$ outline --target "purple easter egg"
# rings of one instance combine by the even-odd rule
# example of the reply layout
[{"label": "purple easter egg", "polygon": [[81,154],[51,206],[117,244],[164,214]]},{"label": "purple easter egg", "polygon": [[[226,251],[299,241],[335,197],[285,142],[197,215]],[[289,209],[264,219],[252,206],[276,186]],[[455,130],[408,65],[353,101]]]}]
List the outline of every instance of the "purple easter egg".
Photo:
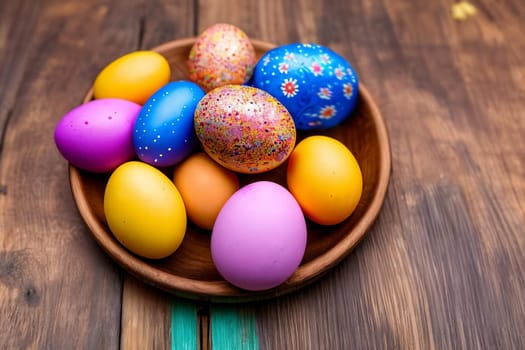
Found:
[{"label": "purple easter egg", "polygon": [[306,223],[302,212],[297,202],[290,192],[280,185],[269,181],[259,181],[245,186],[233,194],[220,211],[213,228],[211,239],[211,251],[213,260],[220,274],[228,281],[239,288],[255,291],[270,289],[283,283],[293,274],[300,264],[305,252],[307,239],[307,232]]},{"label": "purple easter egg", "polygon": [[132,139],[133,126],[141,108],[139,104],[125,100],[107,98],[94,100],[76,107],[63,116],[56,127],[54,137],[57,148],[64,158],[77,167],[90,172],[99,173],[110,172],[123,163],[134,158],[135,154]]}]

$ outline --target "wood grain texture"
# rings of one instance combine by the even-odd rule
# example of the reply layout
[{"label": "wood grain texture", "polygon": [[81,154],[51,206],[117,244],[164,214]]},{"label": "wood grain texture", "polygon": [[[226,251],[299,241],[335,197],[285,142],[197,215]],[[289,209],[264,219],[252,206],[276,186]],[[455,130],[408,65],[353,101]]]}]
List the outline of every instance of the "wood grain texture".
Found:
[{"label": "wood grain texture", "polygon": [[[393,171],[386,202],[375,225],[358,247],[336,268],[307,289],[270,301],[239,306],[236,312],[255,315],[260,349],[525,349],[522,335],[525,328],[525,235],[525,138],[525,40],[524,33],[525,3],[520,0],[469,0],[479,11],[464,21],[454,21],[449,12],[454,0],[420,1],[373,0],[337,1],[282,1],[200,0],[179,2],[135,0],[127,1],[0,0],[0,124],[2,139],[0,167],[0,347],[4,349],[34,348],[41,349],[116,349],[127,342],[134,328],[148,330],[144,344],[167,348],[170,340],[169,296],[128,279],[97,247],[74,206],[67,180],[66,165],[54,148],[52,134],[57,119],[77,103],[103,65],[126,52],[197,33],[216,22],[233,22],[252,37],[280,44],[297,41],[316,41],[346,56],[374,96],[386,120],[392,144]],[[203,349],[209,346],[211,330],[204,323]]]},{"label": "wood grain texture", "polygon": [[[14,100],[18,91],[27,62],[29,50],[24,50],[24,44],[30,40],[40,12],[40,6],[36,5],[30,1],[3,1],[0,5],[0,67],[2,67],[0,74],[0,90],[2,93],[0,96],[0,129],[4,131],[11,116],[12,116]],[[16,25],[17,18],[25,17],[25,26],[20,26]],[[0,133],[0,155],[1,157],[2,147],[5,133]],[[6,191],[5,184],[0,183],[0,192]]]},{"label": "wood grain texture", "polygon": [[13,16],[15,25],[9,32],[15,33],[22,30],[20,23],[26,23],[31,35],[22,34],[15,38],[22,41],[23,45],[8,42],[10,51],[7,57],[14,57],[7,68],[24,73],[17,87],[16,71],[5,91],[15,90],[11,116],[3,131],[5,135],[0,168],[0,183],[6,186],[0,198],[0,312],[0,344],[7,349],[32,348],[116,348],[119,342],[121,279],[117,269],[100,251],[87,234],[85,225],[73,213],[74,206],[64,171],[67,167],[56,151],[52,136],[56,120],[79,99],[72,91],[84,91],[90,65],[78,65],[86,56],[87,50],[96,51],[97,44],[102,44],[92,33],[102,26],[106,18],[103,11],[104,5],[98,2],[83,5],[84,19],[90,22],[90,28],[81,25],[80,18],[76,21],[69,19],[63,2],[50,1],[38,4],[36,20],[33,4],[22,4],[15,13],[1,13]]},{"label": "wood grain texture", "polygon": [[259,350],[259,341],[256,327],[257,327],[256,317],[252,309],[246,308],[239,310],[236,306],[230,305],[211,305],[209,313],[210,317],[211,339],[210,348],[214,350],[227,350],[231,349],[244,350]]},{"label": "wood grain texture", "polygon": [[122,304],[121,329],[120,340],[120,348],[128,350],[137,349],[171,349],[171,337],[169,324],[171,323],[171,297],[145,285],[132,277],[126,277],[123,287]]},{"label": "wood grain texture", "polygon": [[204,344],[208,345],[207,334],[207,321],[204,321],[205,317],[202,316],[196,303],[184,299],[176,298],[171,298],[171,321],[169,329],[171,330],[171,349],[186,350],[208,349]]},{"label": "wood grain texture", "polygon": [[330,47],[348,58],[377,99],[388,125],[393,147],[393,177],[385,206],[370,235],[337,269],[307,290],[256,307],[261,348],[313,349],[382,348],[520,348],[525,345],[519,335],[525,324],[521,315],[525,306],[520,294],[524,287],[524,212],[522,203],[525,196],[523,174],[525,118],[523,120],[524,78],[523,37],[518,34],[524,11],[524,5],[517,1],[499,2],[473,1],[479,14],[464,22],[454,22],[450,16],[451,1],[427,3],[384,1],[323,2],[322,8],[297,2],[293,5],[295,12],[283,12],[282,2],[265,1],[265,12],[252,21],[244,20],[253,9],[240,1],[230,6],[227,16],[223,6],[201,1],[199,6],[208,10],[198,25],[204,27],[218,18],[225,18],[266,39],[278,34],[278,42],[314,41]]}]

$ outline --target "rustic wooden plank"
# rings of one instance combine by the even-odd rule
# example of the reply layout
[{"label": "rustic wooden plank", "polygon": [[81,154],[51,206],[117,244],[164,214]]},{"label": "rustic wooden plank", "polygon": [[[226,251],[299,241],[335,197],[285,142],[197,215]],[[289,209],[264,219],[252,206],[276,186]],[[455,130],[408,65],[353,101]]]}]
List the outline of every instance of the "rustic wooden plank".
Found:
[{"label": "rustic wooden plank", "polygon": [[207,344],[207,340],[202,337],[201,319],[197,305],[195,302],[177,298],[173,298],[171,301],[171,349],[190,350],[204,349],[207,348],[201,344]]},{"label": "rustic wooden plank", "polygon": [[[0,319],[0,343],[6,348],[68,349],[87,348],[118,348],[119,339],[122,284],[120,272],[96,245],[77,212],[71,196],[67,175],[67,165],[57,152],[52,137],[55,124],[63,114],[78,104],[98,69],[107,58],[93,53],[102,52],[109,57],[136,43],[137,38],[121,33],[135,33],[136,21],[122,13],[130,3],[109,7],[105,1],[76,2],[50,1],[22,3],[25,12],[17,12],[9,32],[16,33],[27,23],[31,35],[21,34],[14,37],[22,42],[8,47],[25,49],[12,56],[28,63],[18,89],[14,78],[7,83],[16,91],[10,120],[4,132],[5,137],[0,167],[0,183],[5,185],[0,200],[0,312],[5,316]],[[13,6],[16,2],[2,2],[3,6]],[[124,35],[118,42],[113,35]],[[36,20],[32,10],[38,8]]]},{"label": "rustic wooden plank", "polygon": [[[121,349],[196,349],[199,344],[200,338],[197,327],[197,312],[196,305],[175,299],[168,298],[161,292],[155,292],[151,287],[138,282],[126,274],[124,278],[124,290],[122,300],[123,316],[121,328]],[[193,1],[183,0],[167,2],[143,0],[138,3],[132,12],[137,26],[132,30],[137,39],[134,47],[130,47],[129,51],[140,49],[150,49],[165,42],[194,35],[193,14],[194,7]]]},{"label": "rustic wooden plank", "polygon": [[248,350],[259,350],[259,341],[257,333],[257,323],[255,315],[252,309],[245,307],[241,309],[236,306],[228,305],[211,305],[210,309],[211,349],[218,350],[227,350],[231,349]]},{"label": "rustic wooden plank", "polygon": [[[35,4],[33,1],[4,1],[0,3],[0,68],[0,90],[2,93],[0,96],[0,130],[5,130],[7,124],[12,114],[12,110],[15,97],[18,91],[23,74],[26,67],[29,51],[24,46],[31,38],[35,24],[40,13],[40,3]],[[3,131],[0,135],[0,157],[4,138]],[[25,18],[23,26],[18,25],[18,18]],[[0,188],[4,193],[5,189],[5,184],[0,184]]]},{"label": "rustic wooden plank", "polygon": [[[478,9],[477,14],[462,22],[453,21],[450,11],[451,2],[409,3],[378,1],[327,2],[317,5],[310,2],[294,2],[292,11],[283,11],[286,5],[276,1],[257,5],[240,2],[226,6],[200,1],[199,30],[219,21],[228,21],[239,26],[252,36],[281,43],[296,41],[315,41],[330,47],[348,58],[379,103],[388,125],[392,141],[394,170],[386,203],[379,219],[367,238],[344,262],[316,284],[295,294],[255,306],[261,348],[313,349],[380,348],[520,348],[524,346],[519,330],[525,327],[522,316],[525,306],[520,294],[524,290],[525,248],[523,199],[525,195],[523,174],[525,120],[521,117],[525,90],[523,49],[525,40],[519,33],[525,8],[522,2],[471,1]],[[252,18],[256,6],[261,15]]]},{"label": "rustic wooden plank", "polygon": [[139,47],[142,49],[147,49],[169,41],[182,38],[191,37],[195,35],[195,13],[194,15],[195,6],[193,0],[187,0],[167,1],[158,0],[154,1],[142,1],[140,16],[143,30],[143,37]]},{"label": "rustic wooden plank", "polygon": [[[194,5],[190,1],[166,4],[159,2],[124,2],[108,4],[104,2],[74,3],[65,1],[33,2],[18,2],[8,1],[1,4],[0,40],[2,71],[1,121],[3,126],[10,115],[16,126],[10,126],[1,134],[7,137],[2,173],[2,193],[7,199],[1,203],[5,220],[2,218],[2,241],[7,250],[2,249],[1,258],[2,295],[11,293],[11,298],[3,298],[1,309],[8,315],[14,314],[21,324],[17,327],[2,327],[11,331],[2,334],[0,343],[23,348],[33,346],[37,348],[86,348],[115,347],[119,342],[118,332],[122,328],[122,343],[127,347],[131,340],[136,340],[133,345],[143,349],[143,344],[153,344],[158,348],[170,346],[170,318],[158,317],[169,312],[171,303],[140,284],[130,283],[125,276],[122,327],[120,323],[121,289],[120,271],[95,247],[71,202],[65,170],[58,165],[65,162],[57,156],[52,143],[52,129],[60,116],[81,101],[82,95],[101,68],[111,60],[134,49],[151,47],[167,40],[192,35],[193,21],[181,22],[176,18],[189,18]],[[54,190],[55,199],[43,210],[37,211],[30,223],[21,215],[17,218],[12,215],[13,208],[36,211],[28,200],[25,207],[18,202],[25,197],[6,196],[24,179],[7,170],[14,163],[18,169],[27,169],[21,158],[14,158],[22,147],[45,122],[48,130],[35,155],[24,155],[25,161],[33,163],[33,158],[43,152],[52,157],[53,170],[40,168],[46,176],[39,175],[42,184],[48,186],[47,191],[39,187],[42,197]],[[59,218],[53,210],[59,210],[67,218],[66,223],[54,228],[52,238],[43,237],[33,244],[17,243],[24,248],[15,250],[11,247],[13,240],[32,236],[46,218]],[[75,288],[75,264],[63,273],[61,262],[76,257],[83,257],[76,269],[89,266],[93,271],[83,277],[87,282]],[[85,310],[75,315],[76,307],[67,305],[87,293],[100,308],[106,302],[113,307],[104,307],[103,312],[94,307],[94,315]],[[48,328],[40,327],[30,336],[21,338],[14,336],[17,332],[28,333],[26,328],[47,320],[46,314],[53,315],[50,310],[64,318],[59,322],[49,322]],[[162,332],[149,332],[150,337],[127,337],[135,329],[129,325],[136,325],[141,329],[149,329],[155,314]],[[41,303],[43,294],[48,295],[45,304],[31,317],[19,312],[20,304],[35,307]],[[44,252],[50,272],[35,278],[36,262]],[[67,251],[64,260],[60,250],[63,232],[67,232],[67,242],[80,239],[81,243]],[[32,64],[20,90],[18,86],[25,68],[24,63],[30,60]],[[81,338],[62,335],[67,330],[77,333],[73,324],[80,330],[84,330]],[[47,95],[61,100],[53,102],[54,109],[48,107]],[[52,75],[57,72],[67,75],[69,82]],[[14,140],[16,133],[25,129],[25,135]],[[40,127],[27,131],[29,122]],[[41,252],[33,251],[40,245],[47,248]],[[62,315],[68,308],[72,310],[72,315]],[[99,324],[92,332],[90,322]],[[96,316],[104,319],[102,323],[92,319]],[[21,237],[16,235],[19,230],[27,233]],[[59,276],[47,281],[50,273]],[[88,281],[96,276],[99,284]],[[23,120],[21,114],[32,114]],[[77,325],[76,317],[84,318]],[[19,103],[13,109],[15,97]],[[22,17],[25,25],[19,25]]]},{"label": "rustic wooden plank", "polygon": [[[163,293],[152,287],[147,286],[130,276],[126,275],[124,282],[122,298],[122,309],[120,343],[120,349],[168,349],[171,342],[170,327],[171,318],[170,296]],[[195,333],[195,326],[191,324],[191,328]]]},{"label": "rustic wooden plank", "polygon": [[[58,118],[77,103],[102,65],[124,53],[186,35],[220,21],[236,24],[253,37],[281,44],[293,41],[315,41],[333,48],[348,58],[379,103],[388,124],[393,150],[394,171],[384,210],[366,239],[344,262],[312,286],[276,300],[235,307],[215,316],[255,314],[257,329],[246,334],[257,334],[261,349],[431,348],[525,348],[520,332],[525,329],[523,292],[525,285],[525,245],[524,228],[525,168],[523,103],[525,99],[523,18],[525,4],[518,0],[493,1],[485,0],[471,1],[478,9],[477,15],[460,22],[450,18],[451,1],[423,2],[402,2],[386,0],[340,2],[332,1],[198,2],[199,22],[186,20],[192,16],[192,3],[162,5],[164,1],[76,2],[50,1],[0,1],[0,90],[0,124],[5,131],[0,164],[0,310],[0,343],[6,348],[111,348],[124,347],[144,331],[134,346],[176,348],[171,328],[177,321],[177,301],[126,277],[123,288],[120,271],[96,246],[74,208],[67,182],[65,163],[56,152],[50,135]],[[209,344],[207,325],[200,325],[205,346]],[[122,326],[120,322],[120,292],[123,296]]]},{"label": "rustic wooden plank", "polygon": [[197,33],[201,32],[208,27],[217,23],[229,23],[237,26],[244,31],[250,38],[261,39],[278,44],[300,41],[317,41],[315,26],[319,12],[322,7],[322,3],[308,0],[300,0],[291,2],[279,1],[236,1],[221,2],[206,0],[199,0],[198,5],[198,12]]}]

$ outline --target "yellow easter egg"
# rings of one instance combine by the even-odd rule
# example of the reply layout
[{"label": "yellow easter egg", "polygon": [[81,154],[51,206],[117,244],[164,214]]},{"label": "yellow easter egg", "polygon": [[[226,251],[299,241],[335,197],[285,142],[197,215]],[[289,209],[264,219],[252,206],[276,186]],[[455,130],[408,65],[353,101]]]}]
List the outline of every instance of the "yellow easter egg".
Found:
[{"label": "yellow easter egg", "polygon": [[104,68],[99,74],[94,82],[93,93],[95,98],[119,98],[135,102],[139,104],[144,104],[149,97],[168,82],[171,76],[171,70],[168,61],[159,53],[145,50],[132,52],[122,56],[113,61]]},{"label": "yellow easter egg", "polygon": [[104,212],[110,230],[121,244],[134,253],[143,257],[154,259],[164,258],[172,254],[182,243],[186,229],[186,212],[181,195],[171,180],[159,170],[148,164],[136,161],[130,161],[119,166],[111,175],[107,183],[104,196]]}]

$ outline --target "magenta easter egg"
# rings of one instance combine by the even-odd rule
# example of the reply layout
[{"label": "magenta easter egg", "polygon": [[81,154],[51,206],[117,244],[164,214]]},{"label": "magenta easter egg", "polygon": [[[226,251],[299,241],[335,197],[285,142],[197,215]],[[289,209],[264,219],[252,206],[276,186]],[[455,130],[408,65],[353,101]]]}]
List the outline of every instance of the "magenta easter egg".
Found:
[{"label": "magenta easter egg", "polygon": [[299,206],[295,199],[285,188],[278,184],[266,181],[260,181],[245,186],[233,194],[220,211],[213,228],[211,239],[211,251],[213,260],[220,274],[228,281],[239,288],[255,291],[270,289],[283,283],[293,274],[300,264],[305,252],[307,239],[307,231],[305,219]]},{"label": "magenta easter egg", "polygon": [[125,100],[110,98],[94,100],[76,107],[63,116],[56,127],[54,137],[57,148],[64,158],[77,167],[90,172],[99,173],[110,172],[123,163],[134,158],[135,153],[132,141],[132,132],[134,124],[141,108],[139,104]]},{"label": "magenta easter egg", "polygon": [[296,129],[292,118],[285,107],[267,92],[253,87],[237,85],[227,85],[215,89],[206,94],[200,101],[195,110],[194,123],[196,134],[203,148],[209,156],[223,166],[233,171],[244,173],[261,173],[275,168],[284,162],[290,155],[295,145],[296,139]]}]

